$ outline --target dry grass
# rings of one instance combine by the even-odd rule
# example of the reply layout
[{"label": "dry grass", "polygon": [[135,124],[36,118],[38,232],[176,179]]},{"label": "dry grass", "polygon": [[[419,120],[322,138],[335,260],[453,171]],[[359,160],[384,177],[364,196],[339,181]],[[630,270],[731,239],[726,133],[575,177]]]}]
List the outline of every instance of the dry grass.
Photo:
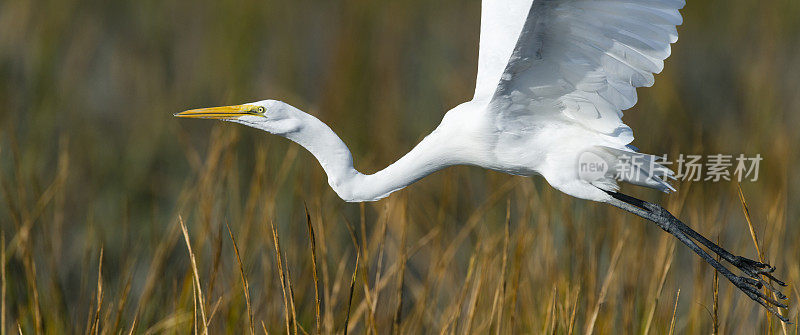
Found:
[{"label": "dry grass", "polygon": [[671,335],[674,333],[676,320],[678,303],[680,295],[680,289],[679,289],[676,295],[675,302],[675,306],[673,310],[673,314],[671,320],[668,334]]},{"label": "dry grass", "polygon": [[[199,309],[201,317],[201,330],[204,335],[208,333],[208,321],[205,310],[205,300],[202,291],[202,287],[200,283],[199,272],[197,268],[197,264],[194,252],[193,253],[187,229],[181,217],[179,217],[179,222],[181,227],[188,251],[191,262],[192,274],[194,279],[193,296],[193,304],[199,305]],[[195,321],[194,330],[196,334],[198,328]],[[98,296],[99,296],[101,286],[98,283]],[[193,313],[193,318],[196,314],[197,308],[194,308]],[[98,306],[100,301],[100,296],[98,298]],[[101,250],[101,257],[102,255],[102,248]]]},{"label": "dry grass", "polygon": [[[278,97],[313,113],[330,124],[352,148],[358,169],[373,172],[407,151],[451,107],[470,96],[476,58],[478,1],[222,1],[193,3],[116,0],[90,4],[79,0],[0,2],[0,332],[32,334],[82,333],[101,334],[220,333],[311,334],[614,333],[752,333],[797,334],[797,327],[780,324],[723,279],[716,284],[713,269],[653,225],[610,207],[569,198],[548,186],[541,178],[521,178],[470,167],[456,167],[439,172],[378,203],[345,204],[328,188],[326,176],[308,153],[282,139],[236,125],[172,119],[171,114],[182,109]],[[639,105],[624,118],[637,132],[636,146],[653,153],[763,155],[758,181],[728,182],[679,183],[677,194],[666,196],[628,186],[623,191],[660,203],[697,230],[738,255],[764,259],[777,267],[776,275],[787,282],[790,308],[783,315],[799,321],[800,239],[800,180],[793,175],[798,164],[800,61],[800,4],[796,1],[688,0],[680,38],[654,88],[640,90]]]},{"label": "dry grass", "polygon": [[[251,301],[249,293],[249,286],[238,248],[230,228],[226,222],[226,227],[228,231],[231,241],[233,245],[239,270],[241,277],[243,290],[248,314],[249,328],[251,335],[255,333],[253,322],[253,313],[251,305]],[[316,270],[315,272],[315,283],[316,281]]]}]

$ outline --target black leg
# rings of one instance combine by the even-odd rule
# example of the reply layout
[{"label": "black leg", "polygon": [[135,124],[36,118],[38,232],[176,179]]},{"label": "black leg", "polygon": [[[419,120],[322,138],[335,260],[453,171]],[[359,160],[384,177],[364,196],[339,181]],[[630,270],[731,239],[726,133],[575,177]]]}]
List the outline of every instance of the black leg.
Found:
[{"label": "black leg", "polygon": [[[740,256],[736,256],[727,251],[698,233],[676,218],[664,208],[656,204],[650,203],[621,193],[613,192],[606,192],[616,199],[639,208],[641,212],[650,214],[650,220],[658,219],[664,221],[668,221],[690,237],[697,241],[722,258],[742,271],[749,276],[764,281],[759,275],[763,275],[774,281],[781,286],[787,285],[773,276],[772,273],[775,269],[769,265],[746,258]],[[773,287],[767,282],[762,282],[767,286],[782,299],[784,298],[783,294]]]},{"label": "black leg", "polygon": [[[783,282],[776,279],[771,274],[775,269],[774,267],[742,257],[734,255],[712,242],[683,223],[662,207],[630,196],[615,192],[608,192],[612,197],[610,204],[653,222],[661,228],[674,236],[691,249],[748,296],[763,306],[770,312],[786,323],[790,321],[781,315],[775,307],[784,308],[788,307],[762,292],[761,288],[766,286],[770,291],[774,292],[779,299],[786,299],[785,295],[760,276],[765,275],[780,285],[785,286]],[[723,259],[742,271],[751,278],[737,276],[708,254],[705,250],[698,246],[692,238],[708,248]]]}]

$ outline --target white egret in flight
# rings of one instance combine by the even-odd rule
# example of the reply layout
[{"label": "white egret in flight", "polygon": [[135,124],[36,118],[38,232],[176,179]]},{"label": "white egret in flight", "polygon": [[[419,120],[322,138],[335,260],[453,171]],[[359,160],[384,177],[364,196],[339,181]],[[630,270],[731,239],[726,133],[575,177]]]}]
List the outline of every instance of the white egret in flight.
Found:
[{"label": "white egret in flight", "polygon": [[[473,99],[447,111],[438,127],[407,154],[384,169],[373,174],[363,174],[354,168],[350,150],[328,126],[315,117],[281,101],[267,100],[239,105],[189,110],[174,115],[181,117],[217,119],[239,123],[285,137],[301,145],[313,154],[326,172],[330,186],[344,200],[350,202],[376,201],[438,170],[455,165],[471,165],[522,176],[541,175],[555,188],[574,197],[607,203],[651,221],[680,240],[751,298],[785,321],[775,307],[787,307],[760,290],[766,286],[780,301],[786,297],[761,277],[786,285],[772,276],[774,267],[729,253],[690,228],[660,206],[619,193],[618,180],[668,192],[674,189],[662,179],[672,174],[654,162],[654,157],[639,153],[630,144],[633,139],[632,130],[621,121],[622,111],[631,108],[637,101],[636,87],[653,86],[655,73],[660,73],[678,35],[675,27],[683,22],[679,12],[686,0],[483,0],[477,82]],[[745,274],[737,276],[698,246],[698,242]],[[597,169],[584,173],[579,165],[584,163]],[[622,168],[634,173],[620,174]]]}]

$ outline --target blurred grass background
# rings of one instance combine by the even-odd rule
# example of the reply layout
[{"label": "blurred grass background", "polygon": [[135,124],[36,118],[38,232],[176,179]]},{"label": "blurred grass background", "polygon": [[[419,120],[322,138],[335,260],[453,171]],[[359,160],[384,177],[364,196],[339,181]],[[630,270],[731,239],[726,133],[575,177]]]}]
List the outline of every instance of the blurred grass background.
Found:
[{"label": "blurred grass background", "polygon": [[[679,40],[653,88],[641,89],[639,103],[624,119],[637,132],[634,144],[649,153],[763,155],[759,181],[742,184],[763,253],[789,285],[791,326],[783,326],[726,281],[719,282],[719,301],[714,303],[713,269],[658,228],[608,206],[572,199],[550,188],[541,178],[514,177],[470,167],[455,167],[435,174],[382,201],[363,205],[342,203],[328,187],[324,173],[309,153],[281,138],[233,124],[172,118],[172,113],[186,109],[276,98],[304,109],[331,125],[352,149],[358,169],[372,173],[402,155],[437,124],[446,110],[471,97],[476,70],[480,2],[476,0],[342,1],[191,1],[0,0],[0,222],[3,238],[2,330],[29,333],[185,333],[201,326],[204,313],[210,333],[242,333],[250,330],[249,309],[256,332],[286,333],[286,310],[302,331],[316,332],[313,268],[305,211],[307,205],[315,231],[321,331],[364,333],[620,333],[797,333],[800,268],[799,179],[792,174],[799,161],[800,85],[800,1],[687,0]],[[697,230],[739,255],[757,258],[734,182],[679,184],[677,194],[666,196],[628,186],[623,190],[664,205]],[[190,255],[177,221],[183,217],[196,261],[201,291],[196,293]],[[249,285],[250,308],[246,302],[236,254],[225,224],[230,224]],[[294,303],[285,304],[279,267],[292,285]],[[278,266],[270,222],[277,229],[283,259]],[[348,302],[357,253],[359,259],[348,322]],[[203,314],[194,297],[203,297]]]}]

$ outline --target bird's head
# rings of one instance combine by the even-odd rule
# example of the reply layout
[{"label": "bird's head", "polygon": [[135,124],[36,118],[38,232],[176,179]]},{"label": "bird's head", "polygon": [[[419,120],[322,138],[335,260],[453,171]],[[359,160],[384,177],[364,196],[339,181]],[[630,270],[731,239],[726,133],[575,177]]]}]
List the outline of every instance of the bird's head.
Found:
[{"label": "bird's head", "polygon": [[304,113],[289,105],[280,101],[272,100],[264,100],[260,101],[238,105],[194,109],[174,114],[175,117],[191,118],[214,119],[238,123],[263,130],[273,134],[284,135],[296,131],[302,126]]}]

